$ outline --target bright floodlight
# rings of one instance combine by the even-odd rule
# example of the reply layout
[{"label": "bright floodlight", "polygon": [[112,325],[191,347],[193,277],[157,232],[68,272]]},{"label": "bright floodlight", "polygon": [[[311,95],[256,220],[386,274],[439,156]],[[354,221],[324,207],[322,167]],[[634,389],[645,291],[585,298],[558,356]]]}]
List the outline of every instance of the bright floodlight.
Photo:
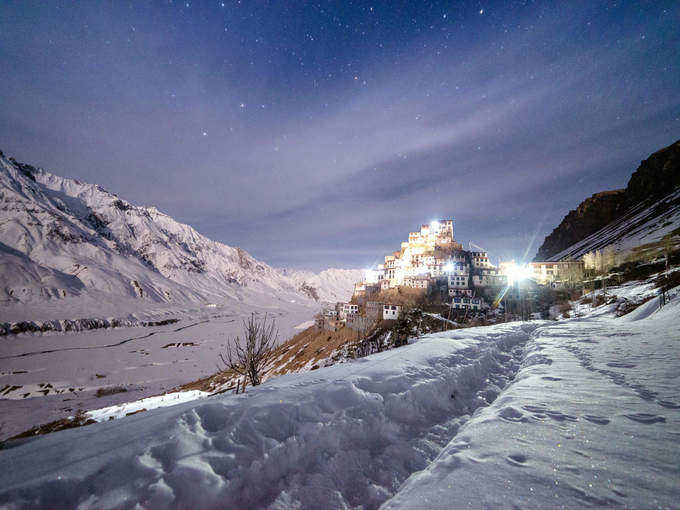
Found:
[{"label": "bright floodlight", "polygon": [[454,267],[452,263],[449,263],[445,265],[443,269],[447,272],[452,272],[454,268]]},{"label": "bright floodlight", "polygon": [[507,272],[509,283],[513,283],[516,281],[521,281],[532,277],[533,273],[532,269],[527,265],[520,265],[514,264],[509,266]]},{"label": "bright floodlight", "polygon": [[439,230],[440,226],[439,222],[435,220],[430,223],[430,225],[431,229],[435,231]]}]

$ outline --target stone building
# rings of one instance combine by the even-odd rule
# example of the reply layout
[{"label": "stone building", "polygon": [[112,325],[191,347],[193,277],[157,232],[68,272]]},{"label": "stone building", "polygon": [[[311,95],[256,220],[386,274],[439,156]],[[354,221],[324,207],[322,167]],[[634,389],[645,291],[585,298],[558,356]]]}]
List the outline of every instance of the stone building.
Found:
[{"label": "stone building", "polygon": [[383,320],[394,320],[398,319],[399,315],[400,315],[402,310],[402,306],[395,304],[385,303],[383,306]]}]

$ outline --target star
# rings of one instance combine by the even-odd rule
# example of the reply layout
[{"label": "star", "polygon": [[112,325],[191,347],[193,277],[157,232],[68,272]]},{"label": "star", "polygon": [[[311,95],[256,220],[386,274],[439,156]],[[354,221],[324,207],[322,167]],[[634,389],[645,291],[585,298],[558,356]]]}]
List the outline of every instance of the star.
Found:
[{"label": "star", "polygon": [[480,9],[479,14],[482,15],[484,14],[484,9]]},{"label": "star", "polygon": [[244,107],[245,109],[245,103],[240,103],[239,107],[243,109]]},{"label": "star", "polygon": [[207,136],[207,132],[205,131],[203,131],[202,134],[203,137],[206,137]]}]

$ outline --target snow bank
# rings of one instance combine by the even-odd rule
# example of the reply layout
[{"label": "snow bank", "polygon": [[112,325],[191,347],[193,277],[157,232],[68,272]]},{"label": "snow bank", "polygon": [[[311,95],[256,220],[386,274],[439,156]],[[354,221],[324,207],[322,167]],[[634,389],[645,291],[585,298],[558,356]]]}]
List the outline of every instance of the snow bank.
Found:
[{"label": "snow bank", "polygon": [[411,345],[354,362],[311,372],[281,377],[241,395],[224,395],[138,414],[126,418],[53,434],[0,452],[0,462],[14,468],[0,473],[0,505],[12,502],[18,507],[82,506],[104,508],[142,506],[207,507],[236,508],[241,506],[283,508],[354,507],[375,508],[389,498],[413,471],[424,468],[476,409],[492,401],[518,370],[523,345],[534,325],[515,324],[430,335]]},{"label": "snow bank", "polygon": [[175,392],[149,397],[135,401],[107,407],[86,412],[86,417],[99,422],[123,417],[144,411],[148,411],[159,408],[177,405],[182,403],[195,401],[204,398],[208,397],[210,393],[197,390],[189,390],[191,391]]}]

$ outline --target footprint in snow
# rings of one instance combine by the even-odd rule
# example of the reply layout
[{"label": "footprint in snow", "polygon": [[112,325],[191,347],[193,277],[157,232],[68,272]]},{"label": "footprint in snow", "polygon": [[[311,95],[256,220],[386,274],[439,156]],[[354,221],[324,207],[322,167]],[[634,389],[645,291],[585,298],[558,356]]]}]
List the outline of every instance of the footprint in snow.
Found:
[{"label": "footprint in snow", "polygon": [[545,414],[555,421],[566,421],[575,422],[579,419],[573,415],[565,414],[559,411],[547,410],[549,411],[545,411]]},{"label": "footprint in snow", "polygon": [[666,418],[661,416],[651,414],[641,413],[635,413],[633,414],[624,414],[625,417],[633,421],[645,424],[652,424],[666,421]]},{"label": "footprint in snow", "polygon": [[535,413],[543,413],[549,409],[543,404],[538,404],[540,405],[526,405],[522,406],[523,409],[530,412]]},{"label": "footprint in snow", "polygon": [[636,364],[627,363],[623,362],[610,362],[606,364],[608,365],[606,366],[617,368],[635,368]]},{"label": "footprint in snow", "polygon": [[525,463],[527,462],[527,458],[524,454],[516,453],[518,454],[513,454],[509,455],[506,457],[506,461],[511,465],[518,467],[525,467]]},{"label": "footprint in snow", "polygon": [[527,418],[521,412],[516,409],[512,407],[505,407],[499,411],[498,416],[503,419],[507,421],[516,422],[526,422]]},{"label": "footprint in snow", "polygon": [[663,407],[672,409],[676,409],[680,408],[680,404],[670,401],[660,400],[656,402]]},{"label": "footprint in snow", "polygon": [[610,423],[610,420],[604,417],[593,415],[584,415],[584,419],[590,422],[601,425],[606,425]]}]

